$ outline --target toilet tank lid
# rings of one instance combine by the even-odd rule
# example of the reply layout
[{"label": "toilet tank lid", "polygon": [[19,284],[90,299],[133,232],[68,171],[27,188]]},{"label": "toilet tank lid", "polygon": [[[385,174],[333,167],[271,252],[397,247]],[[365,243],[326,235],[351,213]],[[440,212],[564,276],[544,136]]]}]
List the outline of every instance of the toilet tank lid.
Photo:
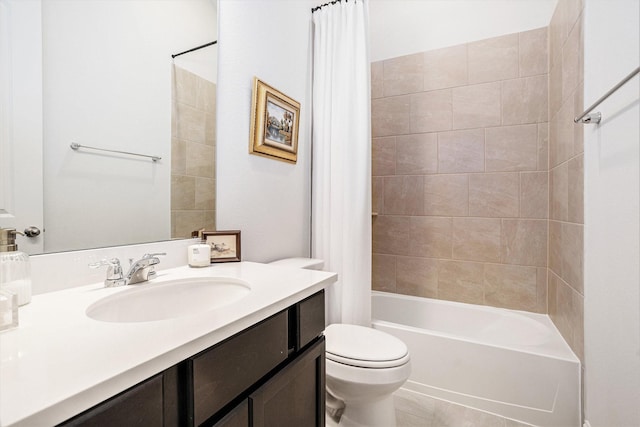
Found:
[{"label": "toilet tank lid", "polygon": [[324,265],[324,261],[320,259],[299,257],[294,258],[287,258],[274,261],[269,264],[276,265],[294,268],[311,269],[316,270],[320,270]]}]

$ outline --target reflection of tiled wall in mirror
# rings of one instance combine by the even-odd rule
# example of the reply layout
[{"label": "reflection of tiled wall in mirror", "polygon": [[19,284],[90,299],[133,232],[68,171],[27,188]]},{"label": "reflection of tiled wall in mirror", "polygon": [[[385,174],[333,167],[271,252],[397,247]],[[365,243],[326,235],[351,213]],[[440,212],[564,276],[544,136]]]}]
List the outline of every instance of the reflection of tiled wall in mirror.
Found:
[{"label": "reflection of tiled wall in mirror", "polygon": [[200,229],[215,230],[215,172],[216,84],[178,67],[174,67],[172,79],[172,95],[171,206],[171,218],[172,238],[189,238],[192,231]]}]

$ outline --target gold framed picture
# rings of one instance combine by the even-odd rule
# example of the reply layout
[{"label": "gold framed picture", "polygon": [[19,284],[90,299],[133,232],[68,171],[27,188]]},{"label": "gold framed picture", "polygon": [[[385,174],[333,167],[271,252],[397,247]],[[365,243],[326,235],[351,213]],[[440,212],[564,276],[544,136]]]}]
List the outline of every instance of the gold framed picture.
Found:
[{"label": "gold framed picture", "polygon": [[227,231],[206,231],[202,232],[202,238],[206,244],[211,247],[211,262],[237,262],[241,261],[241,239],[239,230],[229,230]]},{"label": "gold framed picture", "polygon": [[254,76],[249,153],[292,163],[297,163],[298,138],[300,107],[300,103],[258,79]]}]

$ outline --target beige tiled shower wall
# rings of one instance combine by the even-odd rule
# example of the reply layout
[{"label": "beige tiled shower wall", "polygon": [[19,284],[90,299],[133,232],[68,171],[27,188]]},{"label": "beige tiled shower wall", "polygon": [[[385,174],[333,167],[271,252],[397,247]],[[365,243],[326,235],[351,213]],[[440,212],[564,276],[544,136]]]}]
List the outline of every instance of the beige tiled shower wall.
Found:
[{"label": "beige tiled shower wall", "polygon": [[216,119],[215,112],[216,88],[215,84],[178,67],[174,67],[173,75],[172,98],[171,220],[172,238],[190,237],[192,231],[203,228],[215,230],[215,137]]},{"label": "beige tiled shower wall", "polygon": [[373,289],[392,292],[547,313],[547,258],[549,217],[548,126],[548,31],[546,27],[538,29],[372,63],[373,209],[378,215],[373,218]]},{"label": "beige tiled shower wall", "polygon": [[550,132],[549,137],[549,243],[548,266],[549,272],[548,305],[549,315],[575,353],[583,360],[584,348],[583,308],[584,304],[583,269],[584,202],[583,163],[583,124],[573,124],[573,118],[581,114],[583,109],[583,37],[582,18],[583,4],[581,0],[559,0],[549,27],[550,52],[549,103]]}]

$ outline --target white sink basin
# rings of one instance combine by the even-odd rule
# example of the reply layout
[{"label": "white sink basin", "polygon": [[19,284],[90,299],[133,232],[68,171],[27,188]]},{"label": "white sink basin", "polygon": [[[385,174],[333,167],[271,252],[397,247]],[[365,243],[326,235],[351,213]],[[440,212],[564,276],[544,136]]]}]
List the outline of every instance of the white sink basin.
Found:
[{"label": "white sink basin", "polygon": [[229,278],[187,278],[158,283],[150,282],[140,285],[134,285],[129,289],[102,299],[89,306],[86,311],[87,316],[96,320],[108,322],[144,322],[171,319],[206,312],[235,302],[248,295],[251,289],[249,284],[241,280]]}]

